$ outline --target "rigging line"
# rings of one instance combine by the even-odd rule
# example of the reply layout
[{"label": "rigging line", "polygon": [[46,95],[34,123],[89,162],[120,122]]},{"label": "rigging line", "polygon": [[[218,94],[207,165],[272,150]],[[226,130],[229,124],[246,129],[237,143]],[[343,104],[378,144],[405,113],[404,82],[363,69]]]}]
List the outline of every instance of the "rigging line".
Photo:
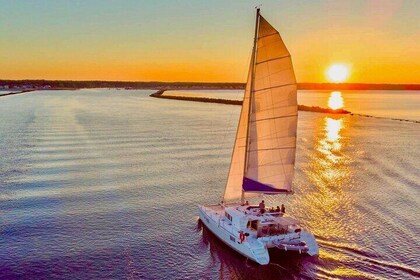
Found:
[{"label": "rigging line", "polygon": [[[279,163],[278,161],[273,163],[268,163],[260,165],[261,166],[265,168],[268,167],[274,167],[278,168],[281,163]],[[259,178],[259,179],[266,178],[277,178],[280,176],[275,174],[273,175],[267,175],[264,177]],[[251,166],[251,170],[256,168],[255,167],[255,166]],[[281,175],[284,177],[287,177],[287,175],[285,174]],[[292,167],[292,164],[291,164],[286,165]]]},{"label": "rigging line", "polygon": [[[282,116],[267,118],[261,119],[257,119],[251,122],[257,122],[269,120],[281,119],[284,118],[295,117],[298,115],[285,115],[287,116]],[[279,108],[283,108],[281,107],[276,107]]]},{"label": "rigging line", "polygon": [[[274,160],[276,161],[266,163],[264,164],[259,163],[259,165],[257,166],[264,167],[273,167],[278,166],[282,164],[282,161],[280,160]],[[290,166],[294,164],[292,163],[288,164],[286,164],[286,166]],[[272,174],[272,177],[276,177],[277,176],[278,178],[278,175],[274,174],[273,176]],[[285,176],[287,175],[283,174],[284,177],[287,177]]]},{"label": "rigging line", "polygon": [[280,33],[277,32],[275,33],[274,33],[266,35],[265,35],[257,38],[260,39],[271,36],[278,34]]},{"label": "rigging line", "polygon": [[276,60],[279,60],[285,58],[291,57],[290,54],[289,55],[278,57],[269,59],[255,63],[258,64],[256,65],[260,64]]},{"label": "rigging line", "polygon": [[279,148],[270,148],[258,149],[250,150],[249,152],[263,151],[278,150],[288,149],[292,149],[295,147],[283,147]]},{"label": "rigging line", "polygon": [[[280,70],[275,72],[269,73],[269,74],[265,76],[260,76],[262,77],[258,79],[263,79],[268,77],[269,76],[285,71],[292,70],[293,72],[293,67],[290,67],[286,68],[284,67]],[[259,68],[263,67],[260,65],[264,63],[262,62],[258,65],[259,67]],[[290,58],[290,62],[291,60],[291,56],[287,57],[287,56],[283,58]],[[267,67],[269,66],[267,63]]]},{"label": "rigging line", "polygon": [[[276,133],[271,134],[265,137],[262,137],[258,139],[262,141],[274,140],[278,140],[283,139],[281,140],[288,139],[293,139],[293,141],[288,141],[288,143],[292,143],[293,144],[296,137],[294,136],[281,137],[275,136],[280,132],[276,132]],[[239,145],[238,148],[245,148],[245,146],[243,145]]]},{"label": "rigging line", "polygon": [[[264,139],[260,139],[260,141],[262,141],[266,142],[272,140],[276,140],[280,139],[284,140],[286,139],[290,141],[285,141],[284,145],[285,147],[287,143],[288,148],[292,148],[294,141],[291,141],[289,140],[292,139],[294,140],[295,137],[286,137],[282,138],[278,137],[268,137]],[[260,148],[262,149],[257,148],[253,148],[253,151],[258,151],[266,149],[283,149],[273,144],[273,145],[268,146],[271,148]]]},{"label": "rigging line", "polygon": [[274,72],[268,74],[268,75],[260,77],[258,80],[261,80],[273,75],[277,74],[281,72],[288,71],[292,70],[293,72],[293,68],[291,67],[289,68],[281,69],[281,70]]},{"label": "rigging line", "polygon": [[[289,86],[296,85],[296,83],[292,83],[290,84],[286,84],[274,86],[260,89],[254,91],[256,92],[265,90],[269,90],[270,89],[284,87]],[[265,77],[263,78],[267,78],[268,76],[268,78],[270,81],[271,84],[270,76],[272,75],[270,75]],[[274,72],[273,74],[275,74]]]},{"label": "rigging line", "polygon": [[[290,108],[293,107],[297,106],[297,104],[295,105],[285,105],[273,106],[278,104],[282,104],[286,103],[288,98],[286,98],[286,99],[278,101],[272,103],[273,105],[272,107],[268,107],[264,109],[259,108],[258,113],[270,112],[271,111],[277,109],[282,109],[290,107]],[[258,98],[261,98],[259,95]]]},{"label": "rigging line", "polygon": [[[276,178],[278,178],[278,176],[274,175],[268,175],[264,177],[263,178],[263,179]],[[287,182],[287,177],[286,175],[282,177],[285,179],[281,180],[276,180],[278,181]]]}]

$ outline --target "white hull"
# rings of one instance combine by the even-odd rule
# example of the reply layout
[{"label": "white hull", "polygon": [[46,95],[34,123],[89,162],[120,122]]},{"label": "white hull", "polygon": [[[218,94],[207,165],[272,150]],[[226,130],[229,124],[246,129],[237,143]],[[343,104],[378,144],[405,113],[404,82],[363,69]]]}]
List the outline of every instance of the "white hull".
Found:
[{"label": "white hull", "polygon": [[[204,206],[199,206],[199,213],[200,219],[206,227],[222,241],[227,245],[242,255],[262,265],[269,264],[269,256],[267,248],[260,242],[256,240],[251,244],[249,238],[241,244],[238,233],[235,234],[233,231],[229,231],[228,227],[225,227],[224,222],[217,219],[213,215],[209,215]],[[250,250],[252,246],[253,251]],[[231,237],[234,239],[232,241]]]},{"label": "white hull", "polygon": [[[220,206],[199,206],[199,215],[200,219],[207,228],[223,242],[235,251],[261,265],[265,265],[270,262],[270,258],[268,248],[278,248],[285,251],[297,251],[311,255],[317,255],[319,251],[316,241],[313,235],[306,231],[295,233],[276,235],[272,236],[260,237],[250,235],[241,242],[240,235],[241,230],[233,226],[232,222],[224,217],[224,209]],[[305,249],[299,245],[302,241],[306,241]]]}]

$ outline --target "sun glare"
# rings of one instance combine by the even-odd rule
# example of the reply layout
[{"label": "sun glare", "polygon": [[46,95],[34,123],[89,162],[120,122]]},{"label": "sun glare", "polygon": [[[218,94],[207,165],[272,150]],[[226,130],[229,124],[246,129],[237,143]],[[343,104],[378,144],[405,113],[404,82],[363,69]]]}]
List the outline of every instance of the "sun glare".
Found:
[{"label": "sun glare", "polygon": [[327,69],[326,73],[327,77],[331,82],[338,83],[345,81],[348,78],[349,74],[349,69],[346,65],[342,64],[333,64]]},{"label": "sun glare", "polygon": [[337,141],[340,137],[340,130],[341,130],[343,126],[343,122],[342,119],[335,120],[335,119],[330,118],[326,118],[326,123],[327,141],[333,142]]},{"label": "sun glare", "polygon": [[328,102],[328,105],[331,109],[336,110],[344,107],[344,103],[343,98],[341,94],[342,93],[338,91],[335,91],[331,92]]}]

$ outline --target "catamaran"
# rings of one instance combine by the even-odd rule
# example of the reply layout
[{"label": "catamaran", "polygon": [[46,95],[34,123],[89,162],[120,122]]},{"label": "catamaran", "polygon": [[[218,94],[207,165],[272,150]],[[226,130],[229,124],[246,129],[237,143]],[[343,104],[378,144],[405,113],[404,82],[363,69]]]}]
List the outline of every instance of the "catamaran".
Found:
[{"label": "catamaran", "polygon": [[293,194],[292,185],[295,161],[297,129],[297,85],[290,55],[279,33],[260,13],[257,8],[254,42],[244,97],[227,182],[221,203],[215,205],[199,206],[199,216],[204,225],[223,242],[242,255],[262,265],[270,263],[269,249],[300,252],[312,256],[320,253],[314,234],[300,227],[299,221],[287,215],[282,210],[266,208],[262,202],[257,206],[250,205],[246,199],[264,194]]}]

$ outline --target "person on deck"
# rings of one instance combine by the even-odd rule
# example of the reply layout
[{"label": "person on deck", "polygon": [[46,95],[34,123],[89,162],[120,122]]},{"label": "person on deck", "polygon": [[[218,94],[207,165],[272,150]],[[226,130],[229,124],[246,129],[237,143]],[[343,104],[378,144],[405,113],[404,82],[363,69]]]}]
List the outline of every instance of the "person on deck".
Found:
[{"label": "person on deck", "polygon": [[279,206],[277,206],[276,211],[276,212],[280,212],[281,211]]},{"label": "person on deck", "polygon": [[259,205],[259,207],[261,214],[264,214],[265,210],[265,204],[263,199],[262,201]]},{"label": "person on deck", "polygon": [[281,206],[281,212],[284,213],[285,213],[285,207],[283,203]]}]

